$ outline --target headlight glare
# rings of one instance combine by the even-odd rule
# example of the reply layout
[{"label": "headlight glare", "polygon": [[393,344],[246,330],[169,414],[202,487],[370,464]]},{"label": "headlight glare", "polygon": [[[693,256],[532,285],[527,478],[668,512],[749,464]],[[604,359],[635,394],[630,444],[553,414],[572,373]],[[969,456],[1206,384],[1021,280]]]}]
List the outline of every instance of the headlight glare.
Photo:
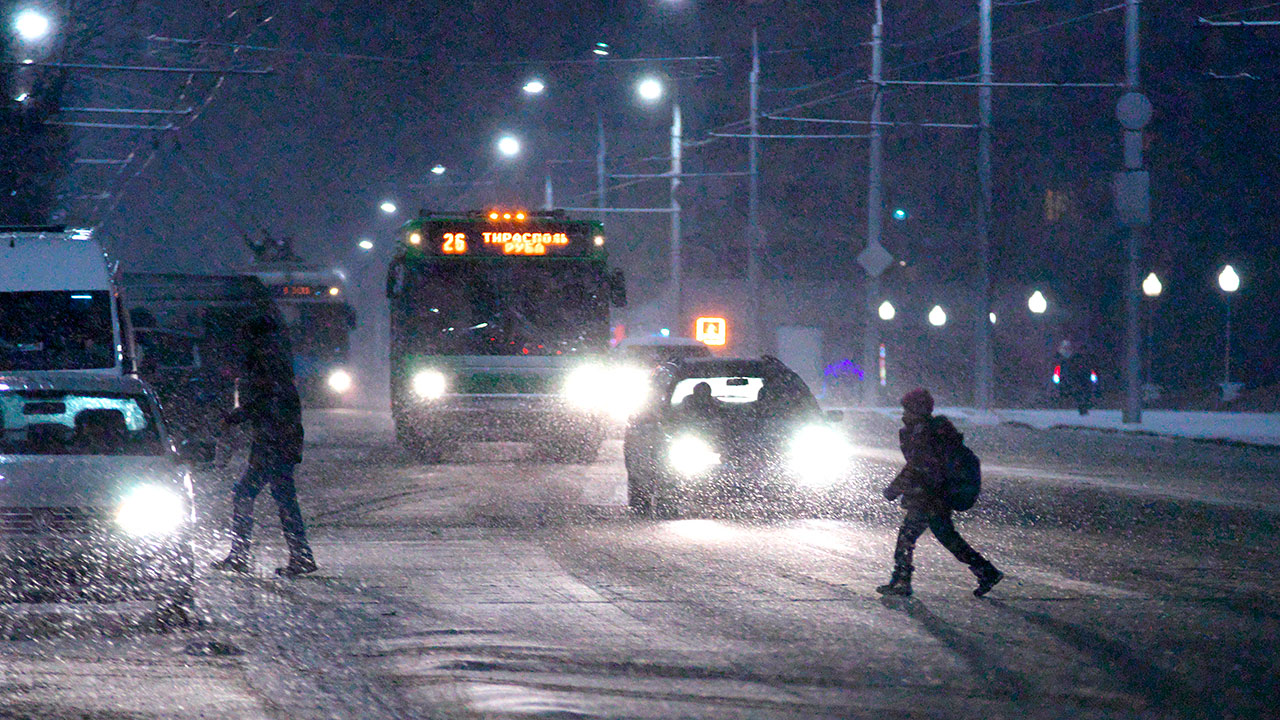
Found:
[{"label": "headlight glare", "polygon": [[602,367],[594,365],[585,365],[574,369],[566,377],[563,392],[568,402],[579,409],[594,410],[604,407],[609,386],[609,380],[607,372]]},{"label": "headlight glare", "polygon": [[814,424],[801,427],[792,439],[788,459],[789,467],[801,483],[813,487],[828,487],[847,475],[852,459],[852,447],[848,440],[839,430],[824,424]]},{"label": "headlight glare", "polygon": [[117,508],[115,519],[118,526],[127,533],[137,536],[158,536],[167,535],[178,529],[185,520],[187,515],[186,504],[181,494],[171,489],[157,485],[140,485],[130,490],[121,500]]},{"label": "headlight glare", "polygon": [[353,384],[353,378],[345,369],[335,369],[328,374],[327,383],[330,390],[338,394],[344,394],[352,388]]},{"label": "headlight glare", "polygon": [[668,458],[673,469],[682,474],[688,476],[698,475],[707,471],[720,464],[721,456],[703,439],[693,435],[683,435],[674,439],[671,443],[668,450]]},{"label": "headlight glare", "polygon": [[433,400],[438,399],[444,395],[447,389],[447,380],[444,374],[437,370],[428,369],[419,371],[413,376],[412,387],[415,394],[422,399]]}]

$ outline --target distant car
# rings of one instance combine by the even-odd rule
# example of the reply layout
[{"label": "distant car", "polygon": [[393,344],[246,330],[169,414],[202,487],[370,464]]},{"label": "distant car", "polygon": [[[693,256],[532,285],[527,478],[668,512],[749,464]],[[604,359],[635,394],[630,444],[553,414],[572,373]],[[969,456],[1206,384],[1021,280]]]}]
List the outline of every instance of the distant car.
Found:
[{"label": "distant car", "polygon": [[655,337],[629,337],[620,341],[614,351],[615,358],[625,361],[643,365],[651,368],[666,363],[688,358],[711,357],[712,353],[707,345],[691,338],[653,336]]},{"label": "distant car", "polygon": [[171,441],[153,391],[137,378],[45,373],[0,376],[0,602],[71,600],[155,599],[165,622],[186,623],[193,613],[193,500],[190,473]]},{"label": "distant car", "polygon": [[775,357],[755,359],[691,359],[663,365],[651,377],[649,400],[631,419],[624,439],[624,455],[628,477],[628,503],[637,514],[665,517],[679,516],[682,506],[696,500],[732,500],[798,502],[818,500],[849,475],[852,445],[838,426],[839,413],[824,414],[804,381]]}]

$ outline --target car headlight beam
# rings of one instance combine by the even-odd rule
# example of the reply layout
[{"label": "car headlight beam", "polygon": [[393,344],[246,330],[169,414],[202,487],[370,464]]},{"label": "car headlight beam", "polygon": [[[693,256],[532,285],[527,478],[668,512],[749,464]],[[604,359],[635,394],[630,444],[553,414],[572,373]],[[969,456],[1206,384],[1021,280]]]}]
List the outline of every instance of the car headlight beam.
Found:
[{"label": "car headlight beam", "polygon": [[672,440],[668,449],[668,459],[672,468],[682,475],[691,476],[702,474],[720,464],[721,456],[702,438],[692,435],[682,435]]},{"label": "car headlight beam", "polygon": [[837,429],[824,424],[812,424],[800,428],[792,438],[788,456],[788,466],[802,484],[812,487],[828,487],[841,479],[848,473],[852,460],[853,449],[847,438]]},{"label": "car headlight beam", "polygon": [[419,397],[426,400],[435,400],[443,396],[447,390],[448,384],[447,379],[443,373],[438,370],[429,369],[419,371],[412,377],[412,390]]},{"label": "car headlight beam", "polygon": [[143,537],[153,537],[171,534],[181,526],[187,517],[187,508],[183,496],[174,490],[158,485],[147,484],[134,487],[119,502],[115,517],[116,524],[128,534]]}]

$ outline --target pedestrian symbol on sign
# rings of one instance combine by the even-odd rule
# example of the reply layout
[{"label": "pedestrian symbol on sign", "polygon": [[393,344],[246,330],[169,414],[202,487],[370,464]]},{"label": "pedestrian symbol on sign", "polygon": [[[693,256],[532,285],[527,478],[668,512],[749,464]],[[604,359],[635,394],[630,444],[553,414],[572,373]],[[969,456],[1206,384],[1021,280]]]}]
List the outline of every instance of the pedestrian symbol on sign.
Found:
[{"label": "pedestrian symbol on sign", "polygon": [[719,317],[698,317],[695,322],[695,339],[709,346],[725,346],[727,339],[727,322],[725,318]]}]

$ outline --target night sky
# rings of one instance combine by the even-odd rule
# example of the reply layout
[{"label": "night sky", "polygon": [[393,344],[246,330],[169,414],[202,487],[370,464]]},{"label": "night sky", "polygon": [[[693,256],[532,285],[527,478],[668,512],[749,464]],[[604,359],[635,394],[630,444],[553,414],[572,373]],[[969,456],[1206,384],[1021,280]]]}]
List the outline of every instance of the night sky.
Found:
[{"label": "night sky", "polygon": [[[77,166],[67,181],[67,221],[100,223],[114,251],[136,269],[218,271],[245,264],[244,233],[291,235],[308,259],[379,273],[354,247],[361,236],[385,242],[407,211],[478,207],[501,201],[538,206],[549,160],[558,206],[594,205],[595,112],[605,117],[611,172],[664,171],[669,105],[644,106],[631,89],[647,71],[677,75],[688,141],[709,140],[708,132],[744,132],[751,25],[761,28],[763,109],[790,116],[866,119],[870,2],[642,0],[584,3],[475,1],[465,2],[74,3],[83,21],[67,59],[85,62],[273,69],[264,76],[202,76],[79,72],[71,75],[67,103],[77,106],[196,108],[196,115],[176,116],[179,132],[73,131],[76,157],[135,157],[125,167]],[[1154,219],[1146,263],[1167,285],[1156,316],[1163,374],[1186,380],[1210,377],[1220,361],[1223,303],[1213,278],[1223,261],[1237,265],[1245,283],[1235,302],[1240,373],[1254,384],[1280,381],[1273,350],[1280,342],[1274,127],[1280,31],[1205,30],[1194,21],[1261,3],[1144,2],[1143,81],[1156,108],[1145,155],[1153,173]],[[995,278],[998,298],[1042,287],[1062,312],[1063,331],[1113,354],[1123,333],[1121,237],[1110,218],[1110,175],[1120,164],[1120,130],[1112,112],[1119,90],[1000,90],[995,93]],[[766,141],[762,164],[763,216],[770,243],[765,270],[771,277],[854,277],[853,255],[865,239],[866,143],[855,140]],[[901,129],[886,139],[886,204],[911,211],[903,223],[886,219],[886,247],[911,262],[887,283],[966,283],[973,273],[974,137],[969,132]],[[1102,0],[1047,0],[996,5],[996,79],[1117,82],[1123,78],[1122,12],[1093,13],[1116,4]],[[967,79],[976,72],[977,4],[915,1],[886,3],[886,66],[895,79]],[[735,178],[688,182],[685,197],[689,274],[723,279],[741,275],[746,185]],[[634,294],[644,298],[663,279],[666,220],[659,216],[610,218],[609,229]],[[885,93],[885,117],[899,120],[974,121],[974,88],[892,88]],[[715,140],[686,150],[686,172],[741,170],[746,165],[743,140]],[[666,186],[659,181],[610,190],[613,205],[665,205]],[[856,133],[857,126],[765,121],[771,133]],[[500,161],[492,149],[499,131],[516,132],[526,145],[518,161]],[[1068,197],[1064,219],[1045,223],[1046,190]],[[549,84],[543,97],[524,98],[519,87],[535,74]],[[589,49],[597,41],[609,42],[615,62],[595,65]],[[153,36],[247,44],[239,49],[159,40]],[[1261,80],[1214,80],[1206,74],[1249,72]],[[396,219],[376,209],[388,197],[402,206]],[[616,61],[715,55],[715,61]],[[1280,18],[1278,6],[1231,18]],[[450,168],[441,179],[428,172],[437,162]],[[106,200],[71,200],[106,191]]]}]

